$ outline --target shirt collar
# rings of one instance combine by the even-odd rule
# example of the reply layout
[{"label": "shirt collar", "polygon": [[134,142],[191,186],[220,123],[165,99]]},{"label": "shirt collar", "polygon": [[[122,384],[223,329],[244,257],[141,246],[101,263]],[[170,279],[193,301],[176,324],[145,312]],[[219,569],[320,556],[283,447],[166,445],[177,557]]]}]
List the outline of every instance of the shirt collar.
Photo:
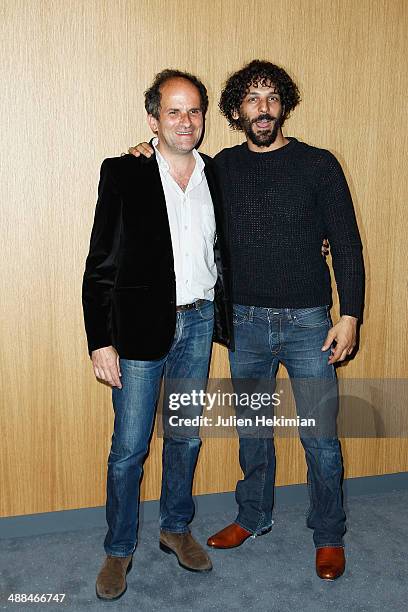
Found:
[{"label": "shirt collar", "polygon": [[[168,163],[160,152],[157,147],[158,143],[158,138],[156,137],[152,139],[152,145],[155,151],[157,161],[160,169],[166,172],[168,172],[170,168]],[[204,169],[205,165],[203,159],[199,154],[196,149],[193,149],[193,155],[196,161],[196,165],[194,169],[193,173],[197,172],[202,173]]]}]

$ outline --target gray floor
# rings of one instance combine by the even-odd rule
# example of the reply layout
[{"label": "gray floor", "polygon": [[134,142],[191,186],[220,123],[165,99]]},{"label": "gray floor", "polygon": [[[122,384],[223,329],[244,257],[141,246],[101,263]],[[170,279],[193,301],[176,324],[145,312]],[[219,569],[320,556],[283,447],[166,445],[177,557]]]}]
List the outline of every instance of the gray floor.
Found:
[{"label": "gray floor", "polygon": [[[305,508],[299,504],[277,508],[272,532],[256,539],[250,539],[242,547],[229,551],[211,550],[214,570],[205,575],[188,572],[179,567],[174,556],[166,555],[158,549],[158,530],[156,521],[146,521],[141,528],[140,542],[134,557],[133,568],[128,577],[128,591],[119,601],[106,603],[97,600],[94,593],[95,578],[104,555],[102,547],[104,529],[98,529],[2,540],[0,552],[0,610],[37,610],[53,612],[58,610],[91,611],[130,609],[145,612],[161,611],[171,608],[182,611],[232,610],[297,611],[313,612],[339,610],[356,612],[377,611],[408,611],[408,490],[380,495],[369,495],[349,498],[347,504],[349,530],[346,536],[347,570],[341,579],[331,583],[321,581],[315,574],[311,532],[304,525]],[[193,533],[203,544],[209,535],[228,523],[234,517],[232,513],[197,516],[193,524]],[[63,604],[13,604],[6,601],[9,593],[66,593]]]}]

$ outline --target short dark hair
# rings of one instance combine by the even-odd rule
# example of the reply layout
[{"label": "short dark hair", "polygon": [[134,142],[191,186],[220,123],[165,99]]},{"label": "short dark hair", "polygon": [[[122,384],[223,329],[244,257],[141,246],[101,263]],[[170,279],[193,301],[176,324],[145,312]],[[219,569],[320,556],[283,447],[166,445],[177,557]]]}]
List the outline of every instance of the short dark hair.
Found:
[{"label": "short dark hair", "polygon": [[145,99],[145,108],[147,113],[158,119],[159,119],[161,100],[161,86],[170,79],[177,78],[181,78],[191,82],[199,91],[201,102],[201,110],[204,117],[208,108],[208,100],[207,89],[198,77],[189,73],[178,70],[166,69],[156,75],[152,84],[144,93]]},{"label": "short dark hair", "polygon": [[273,83],[277,89],[280,96],[283,108],[283,112],[280,124],[282,125],[289,116],[290,112],[299,104],[301,98],[297,85],[291,78],[284,69],[270,62],[263,60],[254,60],[230,76],[226,82],[222,91],[219,104],[221,112],[228,120],[230,127],[237,130],[242,130],[241,124],[240,120],[233,117],[233,112],[238,112],[242,102],[251,85],[255,86],[259,85],[263,86]]}]

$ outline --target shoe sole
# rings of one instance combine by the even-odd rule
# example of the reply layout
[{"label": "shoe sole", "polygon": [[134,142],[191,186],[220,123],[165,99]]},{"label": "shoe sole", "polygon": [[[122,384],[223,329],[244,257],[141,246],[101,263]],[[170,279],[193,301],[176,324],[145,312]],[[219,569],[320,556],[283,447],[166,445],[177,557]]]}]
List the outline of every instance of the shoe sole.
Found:
[{"label": "shoe sole", "polygon": [[258,534],[254,537],[254,535],[252,534],[243,539],[240,543],[230,546],[219,546],[207,543],[207,546],[214,549],[223,550],[227,550],[235,548],[240,546],[245,543],[245,542],[251,538],[255,539],[268,533],[271,531],[272,527],[271,527]]},{"label": "shoe sole", "polygon": [[177,559],[180,566],[188,571],[194,572],[197,573],[201,573],[208,572],[212,570],[212,567],[211,567],[207,569],[195,569],[187,566],[182,563],[179,558],[176,552],[172,549],[163,543],[159,541],[159,548],[164,552],[167,554],[171,554],[175,555]]},{"label": "shoe sole", "polygon": [[[104,597],[98,594],[97,590],[95,587],[96,593],[96,595],[100,600],[105,601],[115,601],[119,599],[124,595],[127,590],[127,583],[125,580],[125,587],[123,591],[118,595],[114,597],[110,598],[108,597]],[[132,568],[132,564],[133,560],[131,560],[128,566],[126,571],[126,575],[129,573]]]},{"label": "shoe sole", "polygon": [[323,581],[332,582],[336,580],[341,577],[344,573],[345,570],[342,570],[344,571],[340,574],[332,578],[323,577],[321,576],[316,572],[318,577]]}]

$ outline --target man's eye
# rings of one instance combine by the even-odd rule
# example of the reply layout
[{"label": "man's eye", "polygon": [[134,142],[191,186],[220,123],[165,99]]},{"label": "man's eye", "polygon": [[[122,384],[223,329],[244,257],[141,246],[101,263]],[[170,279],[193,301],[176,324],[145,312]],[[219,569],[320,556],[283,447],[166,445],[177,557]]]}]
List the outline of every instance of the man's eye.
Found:
[{"label": "man's eye", "polygon": [[193,114],[197,115],[201,113],[201,110],[199,109],[193,109],[189,112],[192,114]]}]

